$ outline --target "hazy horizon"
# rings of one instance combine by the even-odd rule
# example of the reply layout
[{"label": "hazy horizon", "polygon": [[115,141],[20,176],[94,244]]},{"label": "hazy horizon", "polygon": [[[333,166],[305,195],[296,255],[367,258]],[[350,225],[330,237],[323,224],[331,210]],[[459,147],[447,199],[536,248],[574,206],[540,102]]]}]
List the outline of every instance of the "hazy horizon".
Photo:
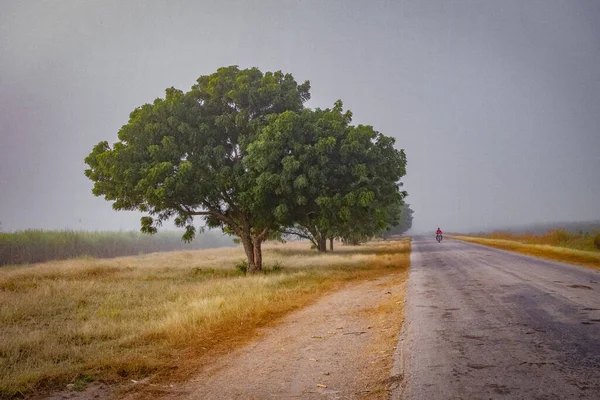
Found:
[{"label": "hazy horizon", "polygon": [[600,23],[599,1],[400,1],[263,1],[259,2],[155,1],[105,1],[97,3],[11,0],[0,3],[0,219],[2,231],[25,229],[139,230],[139,213],[112,211],[110,203],[91,194],[92,183],[84,176],[84,159],[99,140],[112,142],[134,108],[164,95],[164,89],[173,86],[187,91],[200,75],[212,74],[221,66],[235,65],[293,73],[297,81],[311,80],[312,91],[308,107],[329,107],[339,98],[353,112],[355,124],[367,124],[397,139],[397,147],[406,149],[409,172],[403,181],[414,216],[414,231],[466,231],[536,223],[600,220]]}]

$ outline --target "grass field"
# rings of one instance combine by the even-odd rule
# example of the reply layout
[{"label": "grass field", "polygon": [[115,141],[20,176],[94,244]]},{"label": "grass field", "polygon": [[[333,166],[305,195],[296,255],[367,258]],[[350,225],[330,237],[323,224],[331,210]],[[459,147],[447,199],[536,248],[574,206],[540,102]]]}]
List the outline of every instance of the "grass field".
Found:
[{"label": "grass field", "polygon": [[321,295],[353,280],[373,278],[384,274],[405,271],[409,264],[410,242],[406,240],[394,242],[378,242],[358,247],[341,247],[334,253],[319,253],[309,250],[307,243],[270,244],[265,246],[265,273],[254,276],[243,276],[234,266],[244,259],[242,248],[232,248],[155,254],[106,260],[92,259],[57,261],[25,267],[4,267],[0,269],[0,365],[0,397],[8,397],[59,388],[71,382],[78,387],[95,380],[114,382],[161,374],[174,379],[188,377],[206,355],[241,344],[253,337],[257,328],[271,323],[284,314],[306,305]]},{"label": "grass field", "polygon": [[194,250],[224,246],[232,246],[233,242],[231,237],[212,231],[206,232],[190,243],[185,243],[181,240],[182,232],[161,232],[155,235],[148,235],[135,232],[95,232],[66,230],[60,231],[32,230],[26,230],[9,233],[0,233],[0,266],[7,265],[34,263],[88,256],[104,258],[133,255],[164,251],[183,250]]},{"label": "grass field", "polygon": [[522,234],[514,234],[501,232],[484,235],[455,235],[449,236],[456,239],[502,249],[552,260],[576,264],[598,269],[600,269],[600,251],[594,246],[594,235],[588,235],[568,232],[560,230],[554,230],[542,235]]},{"label": "grass field", "polygon": [[525,244],[545,245],[587,251],[600,251],[594,242],[596,235],[600,233],[600,227],[590,232],[575,232],[562,229],[552,229],[540,234],[522,233],[496,232],[488,234],[468,235],[466,236],[473,236],[490,239],[514,241]]}]

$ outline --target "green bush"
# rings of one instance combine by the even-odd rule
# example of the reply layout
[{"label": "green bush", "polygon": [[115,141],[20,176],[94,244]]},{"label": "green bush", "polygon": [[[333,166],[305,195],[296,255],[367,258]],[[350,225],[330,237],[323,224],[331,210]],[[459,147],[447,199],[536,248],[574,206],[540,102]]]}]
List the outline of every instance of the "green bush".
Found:
[{"label": "green bush", "polygon": [[244,274],[246,274],[248,270],[248,262],[246,261],[240,261],[235,267],[236,270]]},{"label": "green bush", "polygon": [[279,262],[277,262],[272,266],[272,270],[275,271],[281,271],[283,267]]}]

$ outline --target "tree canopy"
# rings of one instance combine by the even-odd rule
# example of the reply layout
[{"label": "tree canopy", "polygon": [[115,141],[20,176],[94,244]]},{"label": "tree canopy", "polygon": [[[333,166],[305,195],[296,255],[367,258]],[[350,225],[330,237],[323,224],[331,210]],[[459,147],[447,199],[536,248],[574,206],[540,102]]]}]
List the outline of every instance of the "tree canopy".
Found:
[{"label": "tree canopy", "polygon": [[275,211],[283,223],[282,232],[310,239],[319,250],[325,250],[327,238],[349,238],[358,235],[372,237],[388,225],[388,208],[396,204],[400,205],[406,193],[399,190],[399,180],[405,175],[406,157],[403,151],[394,149],[394,139],[377,132],[370,126],[351,126],[352,115],[349,111],[343,112],[342,101],[337,101],[332,109],[305,109],[301,113],[285,112],[272,121],[258,136],[255,142],[248,149],[247,165],[255,172],[263,194],[273,199]]},{"label": "tree canopy", "polygon": [[262,265],[261,242],[282,233],[295,233],[313,240],[321,250],[326,238],[349,236],[359,229],[366,235],[374,235],[390,224],[390,207],[401,204],[406,193],[400,190],[400,179],[405,173],[406,158],[404,152],[394,148],[394,139],[383,135],[369,126],[351,126],[351,112],[342,110],[342,103],[338,101],[332,109],[306,109],[303,104],[311,97],[309,81],[298,84],[291,75],[280,72],[262,72],[256,68],[244,69],[232,66],[220,69],[214,74],[200,77],[190,91],[186,92],[172,88],[167,89],[165,96],[135,109],[118,134],[119,141],[111,146],[105,141],[98,143],[85,160],[88,166],[84,174],[94,182],[93,193],[112,202],[116,210],[139,210],[146,214],[141,221],[143,233],[155,233],[164,221],[174,219],[176,225],[185,228],[184,241],[192,240],[197,232],[193,217],[201,217],[209,228],[219,227],[239,237],[247,254],[250,273],[260,270]]}]

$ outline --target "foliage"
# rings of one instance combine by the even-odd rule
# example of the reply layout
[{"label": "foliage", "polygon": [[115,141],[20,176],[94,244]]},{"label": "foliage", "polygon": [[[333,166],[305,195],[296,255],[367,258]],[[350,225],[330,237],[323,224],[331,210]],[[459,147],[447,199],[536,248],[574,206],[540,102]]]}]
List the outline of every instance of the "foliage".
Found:
[{"label": "foliage", "polygon": [[129,121],[119,132],[119,141],[110,147],[107,142],[99,142],[85,161],[89,167],[84,173],[94,182],[93,193],[113,202],[114,209],[139,210],[148,214],[141,219],[143,233],[154,233],[166,219],[174,218],[176,225],[186,229],[183,239],[188,242],[196,236],[193,217],[202,217],[209,228],[221,227],[225,233],[237,236],[243,244],[248,261],[248,271],[254,273],[262,269],[262,243],[266,240],[281,240],[289,233],[308,238],[321,250],[326,250],[326,240],[372,237],[394,221],[394,208],[402,205],[406,192],[400,190],[400,179],[405,175],[406,157],[403,150],[394,149],[395,140],[365,125],[351,126],[352,114],[344,111],[339,100],[332,109],[305,109],[302,104],[310,98],[308,81],[299,86],[291,75],[278,72],[263,73],[256,68],[241,70],[233,66],[221,69],[209,76],[201,76],[189,92],[168,88],[165,97],[132,111]]},{"label": "foliage", "polygon": [[246,274],[248,270],[248,263],[245,259],[244,261],[241,261],[235,265],[235,269],[240,272],[244,274]]},{"label": "foliage", "polygon": [[279,262],[275,262],[272,267],[272,270],[275,272],[281,271],[283,268],[282,264]]},{"label": "foliage", "polygon": [[209,227],[223,227],[240,237],[245,248],[251,273],[260,270],[262,264],[261,243],[277,224],[268,196],[256,196],[256,177],[248,171],[244,163],[248,147],[272,118],[286,111],[301,112],[305,101],[310,98],[308,81],[299,86],[290,74],[268,72],[264,74],[256,68],[241,70],[235,66],[224,68],[209,76],[201,76],[188,93],[172,88],[167,89],[165,98],[137,108],[131,113],[129,121],[118,133],[119,141],[112,147],[105,141],[97,144],[85,161],[89,167],[84,173],[94,182],[93,194],[114,202],[113,207],[118,210],[139,210],[149,215],[142,218],[142,232],[155,233],[163,221],[174,218],[177,225],[187,229],[182,239],[189,241],[195,237],[194,216],[203,217]]},{"label": "foliage", "polygon": [[600,233],[599,233],[597,234],[596,234],[593,240],[594,245],[597,250],[600,250]]},{"label": "foliage", "polygon": [[376,131],[370,126],[361,125],[351,126],[352,115],[350,111],[343,112],[341,101],[337,101],[332,109],[304,110],[300,113],[286,112],[280,115],[261,131],[256,141],[248,147],[247,167],[257,175],[256,195],[265,197],[262,202],[270,201],[285,233],[307,238],[320,250],[326,250],[326,239],[335,237],[351,240],[356,237],[370,238],[386,227],[393,207],[401,205],[406,192],[400,191],[400,178],[405,175],[406,157],[403,150],[396,150],[394,146],[395,140]]}]

